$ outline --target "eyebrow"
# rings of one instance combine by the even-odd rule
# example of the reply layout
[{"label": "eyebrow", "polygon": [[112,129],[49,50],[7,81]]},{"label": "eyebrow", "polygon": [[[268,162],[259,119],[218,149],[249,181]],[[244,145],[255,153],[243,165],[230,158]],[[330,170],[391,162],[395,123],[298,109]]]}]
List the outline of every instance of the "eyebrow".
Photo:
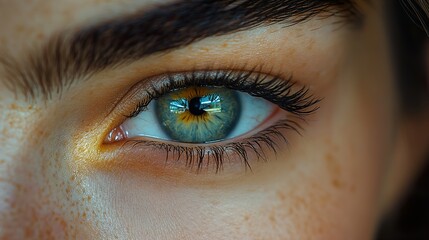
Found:
[{"label": "eyebrow", "polygon": [[0,55],[0,62],[3,66],[6,74],[5,84],[16,93],[22,93],[28,99],[34,99],[38,98],[51,99],[54,94],[61,94],[64,89],[71,86],[74,82],[86,80],[96,73],[109,68],[119,67],[141,59],[149,55],[179,48],[212,36],[218,36],[282,22],[286,27],[292,25],[304,22],[316,16],[328,17],[335,16],[339,17],[347,22],[359,22],[360,15],[352,0],[181,0],[181,1],[145,10],[133,15],[120,17],[80,29],[76,32],[61,32],[51,37],[41,48],[30,51],[26,59],[19,61],[4,54]]}]

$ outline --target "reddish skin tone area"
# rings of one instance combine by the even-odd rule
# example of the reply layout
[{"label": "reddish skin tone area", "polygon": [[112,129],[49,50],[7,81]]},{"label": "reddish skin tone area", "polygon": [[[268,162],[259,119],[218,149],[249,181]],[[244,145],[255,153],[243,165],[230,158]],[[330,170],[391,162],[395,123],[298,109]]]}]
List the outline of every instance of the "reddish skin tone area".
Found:
[{"label": "reddish skin tone area", "polygon": [[[170,52],[151,56],[117,69],[108,69],[92,76],[90,81],[71,86],[69,90],[49,101],[29,101],[6,86],[6,74],[0,64],[0,185],[0,239],[329,239],[371,239],[383,215],[395,205],[423,165],[429,142],[429,118],[428,109],[415,116],[403,116],[399,111],[385,34],[381,18],[382,2],[378,0],[370,7],[358,2],[366,18],[364,26],[358,30],[337,27],[335,18],[315,19],[287,28],[277,25],[207,39]],[[286,77],[292,72],[297,84],[308,86],[312,94],[323,99],[317,112],[305,118],[301,135],[291,131],[283,132],[291,144],[281,146],[277,154],[267,151],[268,162],[256,161],[254,156],[249,156],[252,172],[246,170],[240,161],[225,163],[223,171],[216,174],[210,167],[197,173],[180,162],[164,162],[165,153],[145,148],[119,148],[120,144],[105,144],[106,135],[125,120],[124,114],[132,111],[139,98],[127,91],[143,79],[169,72],[214,69],[226,69],[237,66],[246,72],[256,65],[265,73],[273,72]],[[152,7],[157,1],[60,1],[13,2],[0,0],[0,53],[5,52],[17,59],[25,59],[29,50],[41,44],[57,31],[81,26]]]}]

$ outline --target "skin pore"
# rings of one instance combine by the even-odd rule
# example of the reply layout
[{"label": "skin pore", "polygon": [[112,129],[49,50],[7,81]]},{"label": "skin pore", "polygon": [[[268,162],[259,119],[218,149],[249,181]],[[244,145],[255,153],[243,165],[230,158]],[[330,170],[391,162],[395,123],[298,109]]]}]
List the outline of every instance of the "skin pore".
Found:
[{"label": "skin pore", "polygon": [[[397,201],[423,163],[422,159],[428,146],[428,136],[420,136],[419,132],[428,131],[428,114],[404,120],[399,111],[385,25],[382,14],[383,4],[380,0],[369,4],[363,1],[355,3],[364,18],[360,27],[348,25],[341,16],[317,16],[291,26],[277,23],[205,38],[180,47],[157,52],[114,67],[109,66],[88,76],[85,81],[77,81],[46,99],[36,94],[34,98],[28,97],[13,84],[13,72],[0,61],[0,195],[0,239],[371,239],[382,217]],[[165,153],[142,147],[121,147],[123,143],[103,144],[104,137],[114,128],[122,124],[141,99],[142,94],[130,94],[130,88],[140,93],[148,86],[141,83],[166,73],[231,69],[239,71],[253,71],[279,76],[286,80],[292,75],[296,88],[307,87],[311,95],[322,101],[317,104],[318,110],[297,120],[302,128],[299,134],[291,130],[282,131],[288,141],[288,145],[277,140],[279,147],[276,154],[265,148],[267,161],[257,161],[256,155],[249,154],[250,172],[236,156],[224,162],[223,171],[217,173],[209,167],[200,171],[186,167],[184,161],[165,161]],[[167,1],[60,1],[39,1],[31,3],[0,1],[0,52],[22,68],[34,49],[39,49],[55,34],[67,30],[71,32],[117,18],[128,16],[171,3]],[[420,144],[409,144],[418,136]],[[294,117],[285,111],[282,116]]]}]

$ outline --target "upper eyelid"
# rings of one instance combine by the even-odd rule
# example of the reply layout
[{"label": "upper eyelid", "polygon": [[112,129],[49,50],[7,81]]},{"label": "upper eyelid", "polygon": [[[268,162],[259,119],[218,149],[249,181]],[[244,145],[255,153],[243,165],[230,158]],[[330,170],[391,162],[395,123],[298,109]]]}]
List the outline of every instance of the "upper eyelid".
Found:
[{"label": "upper eyelid", "polygon": [[[105,126],[98,134],[104,136],[108,134],[110,130],[117,127],[124,122],[135,109],[136,106],[144,99],[148,98],[147,90],[150,85],[156,84],[160,84],[161,78],[165,81],[168,75],[181,74],[185,74],[191,72],[212,72],[216,71],[233,72],[253,72],[257,74],[269,75],[276,76],[282,79],[288,79],[292,74],[285,69],[273,69],[261,64],[255,65],[246,63],[244,64],[238,64],[236,63],[232,65],[225,65],[217,67],[209,66],[205,68],[200,67],[188,68],[191,70],[185,71],[163,71],[159,74],[154,73],[153,75],[146,76],[138,74],[133,80],[125,81],[120,88],[115,87],[109,95],[112,96],[118,96],[115,101],[109,103],[109,108],[102,111],[103,116],[100,115],[98,124]],[[319,108],[318,102],[319,98],[314,90],[312,89],[309,95],[315,102],[309,105],[309,109],[311,113],[315,111]],[[300,88],[305,81],[297,79],[298,82],[293,82]],[[102,147],[104,138],[100,138],[98,142]],[[302,119],[304,116],[298,117]]]},{"label": "upper eyelid", "polygon": [[[267,74],[258,71],[256,66],[253,70],[242,71],[234,70],[221,70],[193,71],[170,74],[164,74],[134,85],[131,89],[130,97],[134,98],[138,95],[140,96],[136,97],[141,99],[136,108],[130,113],[123,115],[126,117],[133,117],[145,109],[153,97],[159,96],[167,91],[185,87],[192,84],[196,85],[219,86],[246,92],[252,95],[253,91],[262,91],[265,89],[270,89],[270,92],[262,93],[253,93],[254,95],[270,94],[271,99],[267,99],[287,111],[294,114],[301,115],[309,114],[317,110],[317,103],[321,100],[309,94],[309,89],[305,86],[295,87],[296,83],[289,78],[283,78],[273,73]],[[283,105],[279,100],[283,97],[287,97],[291,100]],[[235,83],[229,82],[234,78],[239,80]],[[155,84],[163,86],[161,88],[153,86]],[[290,104],[296,101],[297,105]],[[183,83],[188,84],[183,87]],[[244,78],[241,80],[237,78]]]},{"label": "upper eyelid", "polygon": [[[249,160],[249,155],[254,154],[257,160],[262,160],[267,161],[267,152],[263,149],[267,149],[275,154],[279,149],[281,143],[275,141],[279,140],[284,143],[288,144],[290,140],[284,135],[284,131],[295,132],[299,135],[303,128],[300,124],[300,120],[306,123],[303,118],[290,116],[287,119],[277,120],[268,127],[263,128],[254,133],[250,136],[236,139],[232,142],[226,139],[227,142],[222,144],[221,142],[211,143],[193,144],[177,142],[166,139],[161,141],[157,140],[146,139],[137,137],[123,140],[120,144],[120,151],[125,153],[135,149],[140,149],[140,146],[151,147],[158,151],[160,150],[168,152],[165,156],[166,164],[170,159],[170,157],[177,158],[175,162],[184,161],[180,156],[185,156],[186,166],[193,171],[195,165],[197,174],[204,166],[209,167],[209,162],[214,168],[216,173],[223,170],[224,156],[229,159],[231,155],[237,155],[246,168],[252,170]],[[210,159],[205,165],[206,159]]]},{"label": "upper eyelid", "polygon": [[[111,35],[111,29],[116,29],[120,33],[123,26],[129,26],[131,21],[138,23],[136,16],[131,16],[124,19],[115,20],[85,29],[71,37],[67,37],[68,33],[55,35],[42,48],[30,53],[30,57],[23,61],[15,60],[6,54],[0,54],[0,61],[7,70],[6,80],[11,89],[15,89],[23,93],[30,99],[36,99],[40,94],[46,99],[50,99],[55,91],[61,92],[64,86],[70,85],[78,79],[86,80],[91,73],[99,71],[109,66],[119,66],[118,59],[129,61],[147,55],[148,51],[139,51],[139,56],[128,56],[117,58],[118,52],[113,51],[120,45],[128,46],[136,50],[138,45],[123,44],[123,39],[116,39],[116,45],[111,43],[104,38],[99,38],[104,35]],[[235,27],[221,31],[206,32],[211,29],[200,27],[203,31],[197,36],[191,36],[195,39],[199,39],[214,35],[220,35],[233,31],[237,31],[241,28],[247,29],[264,24],[277,22],[292,19],[292,23],[296,23],[323,12],[327,12],[333,16],[337,13],[341,16],[359,16],[352,0],[329,3],[316,0],[304,0],[296,2],[297,6],[290,4],[286,1],[271,1],[267,5],[265,1],[249,1],[254,8],[251,12],[248,8],[240,16],[245,18],[237,24],[236,18],[232,18],[235,23]],[[182,2],[160,10],[166,16],[177,11],[176,7],[190,3]],[[218,1],[218,3],[230,3],[219,10],[223,15],[236,8],[230,8],[232,1]],[[95,48],[89,44],[96,38],[106,43]],[[181,43],[169,44],[175,47],[192,43],[188,38]],[[131,41],[144,46],[150,46],[142,41]],[[161,18],[154,17],[161,25],[156,27],[161,28],[163,22]],[[192,16],[191,20],[210,23],[212,21],[202,21]],[[181,31],[195,34],[199,31]],[[147,29],[139,25],[135,29]],[[249,2],[247,1],[239,1],[241,5]],[[300,8],[299,3],[303,3],[305,7]],[[146,21],[153,26],[154,21]],[[164,35],[162,39],[171,39]],[[176,24],[180,26],[188,26],[185,24]],[[258,19],[256,13],[261,13]],[[110,56],[106,53],[116,53]],[[94,53],[88,57],[87,53]],[[277,11],[268,11],[272,8]],[[192,21],[183,21],[188,22],[192,25]],[[165,9],[171,9],[170,13]],[[198,14],[204,14],[203,10]],[[159,48],[163,51],[168,49]],[[160,14],[152,12],[152,14]]]}]

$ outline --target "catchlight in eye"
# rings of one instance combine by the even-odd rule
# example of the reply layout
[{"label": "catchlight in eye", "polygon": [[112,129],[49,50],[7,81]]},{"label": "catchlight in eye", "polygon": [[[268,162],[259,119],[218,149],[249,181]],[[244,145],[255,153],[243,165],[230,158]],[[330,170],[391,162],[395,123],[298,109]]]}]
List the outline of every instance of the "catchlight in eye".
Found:
[{"label": "catchlight in eye", "polygon": [[241,104],[238,95],[236,91],[223,88],[195,87],[192,87],[181,90],[174,91],[156,100],[155,105],[156,115],[163,129],[172,140],[180,142],[195,143],[203,143],[217,141],[225,139],[235,126],[238,120],[241,109]]},{"label": "catchlight in eye", "polygon": [[304,117],[316,111],[320,100],[315,99],[307,87],[295,84],[291,79],[255,72],[250,72],[215,70],[217,71],[199,71],[160,75],[137,84],[129,92],[122,103],[120,108],[125,119],[108,133],[103,144],[120,143],[121,147],[116,149],[125,156],[135,156],[127,159],[144,161],[146,154],[151,154],[150,163],[156,163],[161,159],[168,161],[173,159],[191,169],[201,170],[205,165],[207,168],[214,167],[215,172],[221,172],[225,158],[232,164],[241,161],[247,169],[250,165],[249,161],[262,159],[267,160],[267,156],[271,153],[276,153],[278,148],[288,143],[287,136],[294,132],[299,132],[302,128],[300,124]]},{"label": "catchlight in eye", "polygon": [[262,98],[254,97],[242,92],[220,87],[208,87],[195,86],[182,89],[174,90],[154,100],[148,105],[147,110],[143,111],[136,116],[125,121],[119,128],[115,128],[108,136],[111,142],[122,140],[124,135],[125,138],[132,138],[141,137],[172,141],[177,142],[197,144],[215,142],[233,138],[244,134],[255,129],[271,115],[277,107],[273,104]]}]

